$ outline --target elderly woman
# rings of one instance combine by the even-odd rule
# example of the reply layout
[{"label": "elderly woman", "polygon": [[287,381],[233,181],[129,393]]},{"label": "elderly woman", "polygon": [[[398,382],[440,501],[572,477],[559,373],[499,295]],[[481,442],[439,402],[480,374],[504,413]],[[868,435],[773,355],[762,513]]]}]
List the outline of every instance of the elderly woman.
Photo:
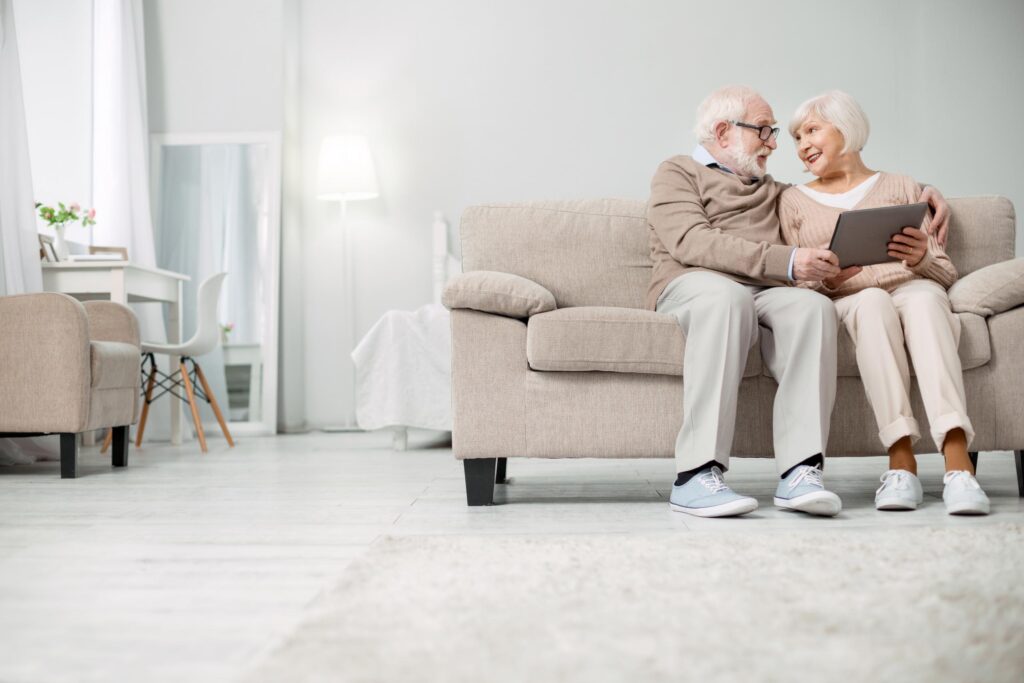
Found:
[{"label": "elderly woman", "polygon": [[[889,468],[882,476],[875,500],[877,510],[914,510],[924,499],[917,475],[913,445],[921,435],[911,409],[908,352],[914,366],[934,442],[945,456],[944,501],[950,514],[988,514],[990,502],[976,480],[967,450],[975,432],[966,413],[962,370],[957,351],[960,329],[959,320],[951,311],[946,289],[957,279],[957,271],[929,229],[927,218],[923,228],[907,227],[888,244],[890,263],[843,269],[839,275],[812,286],[833,299],[840,320],[854,340],[859,371],[879,428],[879,437],[889,454]],[[806,185],[789,187],[779,199],[779,213],[785,241],[798,247],[827,248],[840,212],[917,202],[921,194],[921,186],[910,177],[869,169],[860,157],[869,133],[868,119],[853,97],[840,91],[831,91],[802,103],[788,126],[803,164],[817,178]]]}]

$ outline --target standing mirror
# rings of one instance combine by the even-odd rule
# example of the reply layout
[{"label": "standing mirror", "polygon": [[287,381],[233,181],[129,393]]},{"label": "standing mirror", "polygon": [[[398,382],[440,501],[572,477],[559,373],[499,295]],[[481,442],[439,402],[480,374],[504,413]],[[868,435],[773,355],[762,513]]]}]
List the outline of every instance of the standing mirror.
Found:
[{"label": "standing mirror", "polygon": [[[274,132],[232,135],[153,135],[151,155],[152,208],[157,265],[161,268],[188,275],[182,306],[183,338],[187,340],[196,330],[198,285],[216,273],[227,272],[219,299],[217,323],[221,330],[221,344],[199,360],[233,435],[273,434],[276,430],[276,411],[280,218],[280,136]],[[213,411],[204,402],[200,410],[205,432],[219,434]]]}]

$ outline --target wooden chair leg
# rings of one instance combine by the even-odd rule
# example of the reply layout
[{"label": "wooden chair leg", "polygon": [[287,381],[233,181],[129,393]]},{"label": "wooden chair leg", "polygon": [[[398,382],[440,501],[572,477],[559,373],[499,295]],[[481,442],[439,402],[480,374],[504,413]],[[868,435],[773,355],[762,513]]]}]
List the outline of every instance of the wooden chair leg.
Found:
[{"label": "wooden chair leg", "polygon": [[148,416],[149,408],[152,397],[157,369],[155,362],[151,362],[151,367],[147,383],[143,406],[137,431],[135,444],[138,448],[141,444],[146,423]]},{"label": "wooden chair leg", "polygon": [[202,452],[207,453],[207,448],[205,435],[203,430],[199,413],[196,403],[192,385],[184,359],[179,362],[180,371],[193,418],[198,438]]},{"label": "wooden chair leg", "polygon": [[235,445],[224,418],[215,397],[211,391],[200,365],[193,360],[193,364],[196,370],[199,381],[206,396],[209,401],[224,435],[228,442],[230,448]]},{"label": "wooden chair leg", "polygon": [[113,428],[108,429],[103,443],[101,447],[101,454],[106,453],[109,447],[111,446],[113,437]]}]

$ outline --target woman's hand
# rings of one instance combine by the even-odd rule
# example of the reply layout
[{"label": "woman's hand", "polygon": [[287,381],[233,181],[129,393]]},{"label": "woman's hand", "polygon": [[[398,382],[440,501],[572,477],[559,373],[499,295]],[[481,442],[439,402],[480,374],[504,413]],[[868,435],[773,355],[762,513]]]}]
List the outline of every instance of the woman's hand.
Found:
[{"label": "woman's hand", "polygon": [[862,271],[862,267],[854,265],[843,269],[835,277],[824,280],[823,283],[827,289],[834,290],[839,288],[842,284]]},{"label": "woman's hand", "polygon": [[793,271],[794,279],[798,281],[821,281],[827,278],[834,277],[839,274],[838,257],[831,251],[824,249],[797,248],[793,264]]},{"label": "woman's hand", "polygon": [[906,266],[914,267],[923,259],[928,247],[928,235],[920,229],[908,226],[903,229],[901,233],[892,236],[892,240],[887,245],[889,257],[901,259]]},{"label": "woman's hand", "polygon": [[930,224],[930,231],[936,235],[936,239],[939,245],[944,247],[946,243],[949,219],[950,213],[948,204],[940,192],[932,186],[925,186],[918,201],[928,203],[934,214]]}]

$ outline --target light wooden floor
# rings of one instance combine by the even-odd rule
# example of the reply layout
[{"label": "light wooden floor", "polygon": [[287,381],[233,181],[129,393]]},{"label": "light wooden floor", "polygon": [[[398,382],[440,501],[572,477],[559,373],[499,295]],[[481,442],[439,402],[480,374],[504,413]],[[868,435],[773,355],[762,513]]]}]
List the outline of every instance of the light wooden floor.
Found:
[{"label": "light wooden floor", "polygon": [[497,487],[497,502],[511,503],[487,508],[466,508],[461,467],[447,447],[428,444],[430,435],[412,434],[409,452],[390,451],[390,434],[316,434],[244,439],[232,450],[213,438],[209,454],[201,455],[196,446],[149,445],[132,450],[128,469],[114,471],[94,447],[85,451],[77,480],[60,480],[57,462],[0,469],[0,681],[230,681],[239,677],[292,630],[318,593],[331,587],[349,563],[384,534],[505,534],[681,532],[743,527],[775,531],[809,528],[846,529],[897,525],[969,525],[1024,521],[1024,504],[1016,495],[1012,453],[982,453],[978,477],[993,500],[994,514],[984,518],[948,518],[941,503],[941,463],[935,454],[920,459],[927,504],[914,513],[878,513],[871,502],[884,461],[879,458],[830,460],[827,481],[843,498],[845,509],[837,519],[819,519],[772,509],[775,470],[771,460],[735,460],[727,479],[737,491],[756,496],[763,506],[754,514],[735,520],[704,520],[669,512],[666,500],[674,474],[671,460],[509,461],[510,484]]}]

